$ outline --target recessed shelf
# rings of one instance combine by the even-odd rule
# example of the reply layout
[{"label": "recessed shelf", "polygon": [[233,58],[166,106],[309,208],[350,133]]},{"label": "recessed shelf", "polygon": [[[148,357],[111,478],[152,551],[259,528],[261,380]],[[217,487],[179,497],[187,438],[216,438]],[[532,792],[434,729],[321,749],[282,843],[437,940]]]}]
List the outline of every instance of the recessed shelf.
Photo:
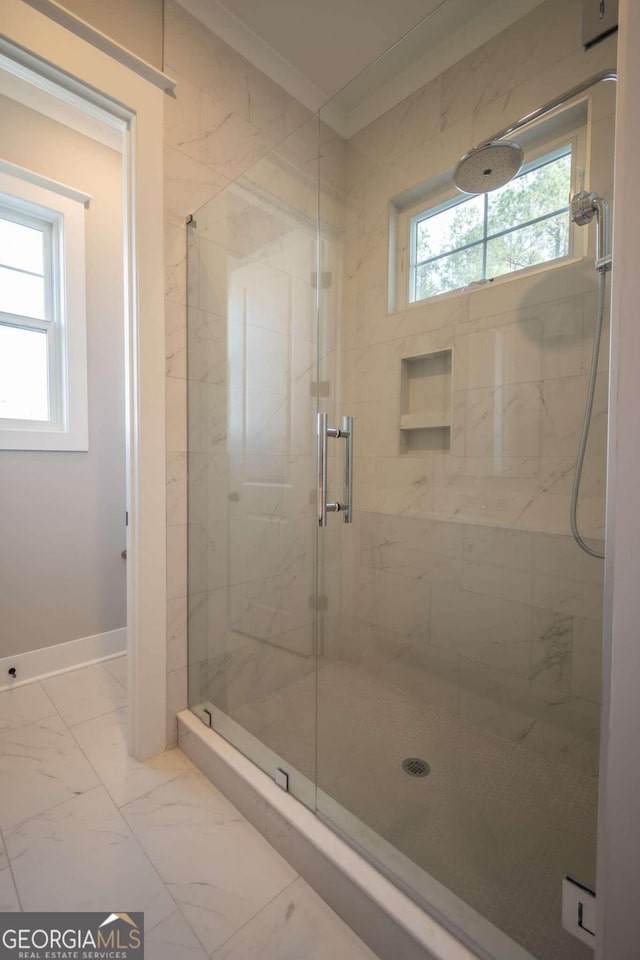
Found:
[{"label": "recessed shelf", "polygon": [[449,427],[451,426],[449,413],[436,413],[432,414],[426,413],[410,413],[401,415],[400,426],[402,430],[410,430],[431,429]]},{"label": "recessed shelf", "polygon": [[400,410],[401,451],[405,453],[417,453],[435,450],[450,450],[450,442],[452,415],[452,349],[445,349],[422,355],[402,358]]}]

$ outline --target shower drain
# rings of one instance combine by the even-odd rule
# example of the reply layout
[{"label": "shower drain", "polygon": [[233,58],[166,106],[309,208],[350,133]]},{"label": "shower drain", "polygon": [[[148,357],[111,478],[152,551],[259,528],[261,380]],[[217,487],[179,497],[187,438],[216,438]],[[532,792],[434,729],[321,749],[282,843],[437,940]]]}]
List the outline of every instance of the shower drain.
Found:
[{"label": "shower drain", "polygon": [[411,757],[405,759],[402,763],[402,767],[405,773],[414,777],[426,777],[430,772],[430,767],[428,763],[420,758]]}]

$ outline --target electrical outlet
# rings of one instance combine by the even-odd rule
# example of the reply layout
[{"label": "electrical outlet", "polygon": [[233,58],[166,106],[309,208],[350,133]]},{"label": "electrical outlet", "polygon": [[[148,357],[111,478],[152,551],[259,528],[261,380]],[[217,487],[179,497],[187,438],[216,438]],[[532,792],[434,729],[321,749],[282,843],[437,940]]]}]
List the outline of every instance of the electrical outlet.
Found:
[{"label": "electrical outlet", "polygon": [[571,877],[563,879],[562,898],[562,928],[593,948],[595,947],[596,901],[595,893]]}]

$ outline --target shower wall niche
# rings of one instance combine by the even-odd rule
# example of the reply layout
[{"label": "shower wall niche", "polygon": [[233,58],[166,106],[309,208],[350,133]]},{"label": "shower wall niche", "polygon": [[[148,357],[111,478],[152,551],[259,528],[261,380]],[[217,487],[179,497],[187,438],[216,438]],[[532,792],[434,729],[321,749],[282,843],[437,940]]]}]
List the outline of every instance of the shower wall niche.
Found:
[{"label": "shower wall niche", "polygon": [[452,349],[447,349],[420,356],[406,357],[401,360],[400,393],[400,410],[401,452],[406,453],[450,448],[450,434],[452,422]]}]

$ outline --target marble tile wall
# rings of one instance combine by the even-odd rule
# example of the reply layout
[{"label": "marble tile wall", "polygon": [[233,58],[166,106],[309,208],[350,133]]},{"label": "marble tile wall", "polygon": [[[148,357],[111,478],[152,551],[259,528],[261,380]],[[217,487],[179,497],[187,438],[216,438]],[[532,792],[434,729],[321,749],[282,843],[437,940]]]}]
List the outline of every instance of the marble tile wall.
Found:
[{"label": "marble tile wall", "polygon": [[413,514],[364,512],[350,535],[351,564],[343,566],[343,621],[329,643],[328,657],[354,662],[432,708],[441,709],[473,725],[524,743],[527,747],[592,774],[597,771],[602,591],[601,563],[577,551],[571,537],[513,528],[426,519]]},{"label": "marble tile wall", "polygon": [[[342,623],[327,639],[327,655],[357,662],[430,705],[593,774],[597,768],[603,564],[580,553],[569,535],[569,502],[585,400],[594,329],[596,277],[593,267],[593,232],[570,263],[390,311],[387,282],[390,200],[451,169],[468,147],[584,78],[617,62],[614,37],[585,54],[580,45],[581,4],[574,0],[545,3],[351,138],[347,144],[341,314],[340,411],[356,417],[356,523],[342,535]],[[452,425],[448,450],[407,446],[399,432],[401,360],[441,350],[452,352]],[[593,421],[581,493],[580,520],[584,534],[603,544],[609,351],[604,335]],[[586,167],[588,188],[612,197],[614,85],[595,87],[589,102]]]},{"label": "marble tile wall", "polygon": [[[175,713],[187,705],[187,642],[188,592],[195,593],[194,616],[201,619],[205,590],[222,588],[226,581],[224,513],[210,526],[211,540],[204,539],[202,529],[187,522],[187,482],[190,475],[194,497],[207,491],[219,509],[226,508],[229,456],[226,450],[226,392],[227,310],[221,306],[226,296],[226,259],[212,253],[203,260],[204,269],[219,272],[209,275],[209,299],[197,303],[190,318],[190,365],[187,369],[187,217],[253,166],[254,172],[275,195],[287,189],[287,165],[294,158],[299,166],[316,162],[316,138],[303,131],[309,112],[172,0],[165,3],[165,70],[177,80],[176,100],[166,99],[165,146],[166,374],[168,611],[167,741],[172,744],[177,737]],[[273,272],[304,255],[293,236],[280,243],[282,230],[277,218],[234,195],[224,223],[202,225],[217,233],[218,244],[231,250],[229,266],[241,266],[243,257],[272,244],[263,264],[256,264],[252,280],[256,289],[267,281],[258,271]],[[264,329],[262,346],[276,369],[280,354],[291,345],[284,336]],[[190,584],[187,574],[188,554],[209,553],[210,576],[203,565]],[[287,146],[272,165],[255,168],[257,161],[288,137]],[[303,348],[293,358],[301,378],[305,362]],[[284,291],[298,302],[305,302],[305,290]],[[310,203],[308,186],[298,190],[298,201]],[[273,316],[278,316],[277,298],[283,291],[274,289]],[[187,400],[191,403],[190,439],[187,432]],[[207,443],[198,444],[193,435],[199,430]],[[251,415],[268,414],[256,403]],[[286,547],[280,565],[286,570]]]}]

